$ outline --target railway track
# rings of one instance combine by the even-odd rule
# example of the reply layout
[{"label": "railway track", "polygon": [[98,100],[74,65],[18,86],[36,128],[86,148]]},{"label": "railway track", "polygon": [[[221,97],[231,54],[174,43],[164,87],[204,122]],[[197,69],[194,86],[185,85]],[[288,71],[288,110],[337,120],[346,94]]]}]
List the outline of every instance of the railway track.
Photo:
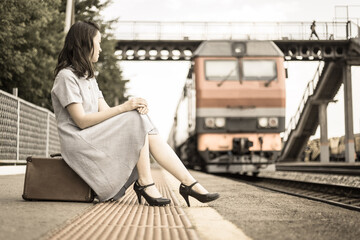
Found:
[{"label": "railway track", "polygon": [[319,183],[315,183],[280,179],[245,176],[240,175],[236,176],[233,175],[229,177],[235,180],[242,181],[255,186],[283,193],[305,198],[323,202],[345,208],[353,210],[360,211],[360,188],[336,185]]}]

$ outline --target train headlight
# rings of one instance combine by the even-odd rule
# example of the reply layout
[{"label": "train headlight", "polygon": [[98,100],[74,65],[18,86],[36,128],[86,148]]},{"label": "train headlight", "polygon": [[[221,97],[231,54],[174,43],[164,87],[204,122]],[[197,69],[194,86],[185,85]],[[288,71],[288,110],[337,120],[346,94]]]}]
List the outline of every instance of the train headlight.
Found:
[{"label": "train headlight", "polygon": [[225,127],[225,118],[216,118],[215,121],[215,125],[216,127],[221,128]]},{"label": "train headlight", "polygon": [[205,126],[209,128],[215,128],[215,118],[205,118]]},{"label": "train headlight", "polygon": [[268,125],[269,123],[269,127],[273,128],[277,128],[279,125],[279,121],[277,117],[271,117],[270,119],[269,117]]},{"label": "train headlight", "polygon": [[268,118],[263,117],[258,119],[258,123],[259,127],[264,128],[268,127]]}]

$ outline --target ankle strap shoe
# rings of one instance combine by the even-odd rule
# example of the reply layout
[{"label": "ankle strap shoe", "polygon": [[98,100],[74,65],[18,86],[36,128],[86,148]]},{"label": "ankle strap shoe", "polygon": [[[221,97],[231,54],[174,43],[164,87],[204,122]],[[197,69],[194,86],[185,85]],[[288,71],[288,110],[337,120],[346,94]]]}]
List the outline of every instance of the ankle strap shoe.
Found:
[{"label": "ankle strap shoe", "polygon": [[190,207],[189,196],[191,196],[203,203],[210,202],[215,200],[221,196],[217,193],[212,193],[202,194],[195,192],[192,188],[194,185],[198,183],[197,181],[191,184],[192,185],[187,186],[181,183],[179,189],[180,194],[182,195],[188,206],[189,207]]},{"label": "ankle strap shoe", "polygon": [[133,188],[137,196],[139,204],[141,204],[141,196],[143,196],[146,200],[150,206],[163,206],[168,204],[172,201],[169,199],[161,197],[159,198],[154,198],[148,195],[145,191],[146,188],[152,186],[156,184],[152,183],[144,186],[142,186],[137,182],[139,181],[135,181]]}]

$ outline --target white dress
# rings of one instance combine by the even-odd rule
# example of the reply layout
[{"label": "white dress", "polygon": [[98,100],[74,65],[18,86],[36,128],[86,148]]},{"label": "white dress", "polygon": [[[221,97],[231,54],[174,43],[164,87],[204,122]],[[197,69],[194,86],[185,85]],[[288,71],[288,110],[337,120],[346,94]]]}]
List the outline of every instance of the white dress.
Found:
[{"label": "white dress", "polygon": [[67,163],[94,191],[97,195],[100,201],[105,201],[112,198],[116,200],[123,196],[126,190],[138,177],[136,166],[140,153],[140,151],[144,144],[146,134],[159,134],[147,115],[141,115],[135,110],[123,113],[95,125],[82,130],[76,125],[67,111],[66,106],[72,103],[82,103],[85,113],[91,113],[98,112],[98,99],[103,97],[102,93],[99,89],[95,78],[90,79],[78,78],[69,67],[60,71],[56,77],[51,93],[53,107],[56,116],[62,156]]}]

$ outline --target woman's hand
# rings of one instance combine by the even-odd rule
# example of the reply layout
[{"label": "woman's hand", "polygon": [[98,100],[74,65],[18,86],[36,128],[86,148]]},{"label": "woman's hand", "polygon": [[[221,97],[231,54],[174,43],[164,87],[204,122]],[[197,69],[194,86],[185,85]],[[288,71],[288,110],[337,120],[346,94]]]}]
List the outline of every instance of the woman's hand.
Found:
[{"label": "woman's hand", "polygon": [[147,114],[148,112],[148,108],[146,107],[140,107],[136,109],[140,114]]},{"label": "woman's hand", "polygon": [[124,108],[125,111],[130,111],[135,109],[141,114],[147,114],[148,112],[148,107],[147,102],[145,99],[141,98],[131,98],[123,104],[122,104]]}]

